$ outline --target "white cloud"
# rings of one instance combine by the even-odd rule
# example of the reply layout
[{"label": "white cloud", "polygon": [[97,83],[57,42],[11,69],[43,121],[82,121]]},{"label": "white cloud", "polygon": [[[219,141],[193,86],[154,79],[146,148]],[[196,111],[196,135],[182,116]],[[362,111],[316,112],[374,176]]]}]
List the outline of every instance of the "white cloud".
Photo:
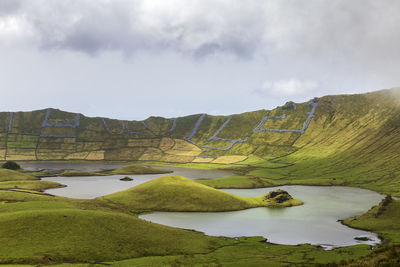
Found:
[{"label": "white cloud", "polygon": [[[186,114],[215,111],[227,114],[280,105],[289,99],[301,102],[323,94],[352,93],[392,87],[400,85],[400,15],[400,0],[333,0],[329,1],[313,0],[145,0],[0,0],[0,90],[3,94],[0,103],[4,110],[21,108],[54,106],[67,109],[87,111],[87,102],[96,103],[97,114],[131,114],[125,107],[135,108],[135,116],[142,117],[147,114],[166,114],[164,110],[178,110]],[[26,102],[13,100],[15,94],[21,95]],[[193,95],[202,97],[201,101],[193,101]],[[85,98],[77,98],[70,92],[78,93]],[[129,102],[136,98],[134,106]],[[54,97],[61,102],[54,103]]]},{"label": "white cloud", "polygon": [[[180,53],[201,56],[217,53],[226,53],[245,58],[262,55],[268,57],[275,52],[286,53],[300,57],[312,57],[324,60],[351,60],[362,64],[366,61],[376,63],[400,60],[400,36],[398,31],[400,23],[400,0],[355,0],[351,1],[341,0],[326,1],[312,0],[277,0],[265,1],[251,0],[247,1],[217,0],[113,0],[67,0],[50,1],[36,0],[15,0],[16,4],[6,0],[7,5],[0,6],[0,22],[4,31],[18,32],[19,37],[26,36],[25,42],[32,42],[32,33],[39,42],[34,44],[46,49],[62,49],[82,51],[92,54],[106,50],[118,50],[128,54],[143,50],[172,50]],[[0,34],[0,43],[11,38],[9,34]]]},{"label": "white cloud", "polygon": [[4,17],[0,16],[0,40],[5,44],[12,45],[17,42],[24,41],[34,38],[33,29],[31,24],[22,16],[6,16]]},{"label": "white cloud", "polygon": [[298,96],[309,95],[318,87],[318,83],[316,81],[306,80],[288,79],[290,80],[267,81],[264,82],[261,87],[257,92],[264,95],[275,96],[285,96],[289,97]]}]

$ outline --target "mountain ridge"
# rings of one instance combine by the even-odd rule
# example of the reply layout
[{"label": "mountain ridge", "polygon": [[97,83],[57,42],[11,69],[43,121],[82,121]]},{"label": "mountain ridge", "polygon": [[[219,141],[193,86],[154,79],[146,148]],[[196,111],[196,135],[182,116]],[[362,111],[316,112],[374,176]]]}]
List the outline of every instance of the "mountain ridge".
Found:
[{"label": "mountain ridge", "polygon": [[324,96],[302,103],[289,102],[272,110],[260,110],[225,116],[216,116],[205,114],[196,114],[176,118],[150,117],[142,121],[128,121],[97,117],[89,118],[82,114],[70,113],[54,109],[48,109],[29,112],[0,113],[0,160],[88,160],[164,162],[178,164],[219,164],[215,166],[242,166],[253,167],[246,174],[249,179],[260,178],[266,180],[260,185],[286,183],[311,183],[321,176],[326,184],[355,185],[369,188],[370,184],[375,184],[384,192],[398,194],[400,169],[397,165],[400,146],[400,88],[396,88],[361,94],[339,95]]}]

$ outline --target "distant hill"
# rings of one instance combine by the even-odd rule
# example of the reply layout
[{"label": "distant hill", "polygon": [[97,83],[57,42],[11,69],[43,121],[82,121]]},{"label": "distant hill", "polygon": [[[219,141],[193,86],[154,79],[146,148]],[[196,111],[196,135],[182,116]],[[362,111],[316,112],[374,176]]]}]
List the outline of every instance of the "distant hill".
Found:
[{"label": "distant hill", "polygon": [[196,163],[239,164],[272,169],[267,173],[256,169],[251,175],[273,179],[275,168],[286,168],[277,175],[286,179],[305,179],[323,177],[338,181],[342,184],[349,182],[353,184],[356,179],[365,184],[379,184],[383,191],[389,192],[394,186],[398,187],[400,172],[399,158],[400,144],[400,89],[392,89],[363,94],[326,96],[303,103],[289,102],[272,110],[261,110],[228,116],[216,116],[200,114],[168,119],[160,117],[151,117],[143,121],[126,121],[104,118],[90,118],[80,114],[71,113],[55,109],[50,109],[27,112],[0,112],[0,160],[90,160],[157,161],[179,163]]}]

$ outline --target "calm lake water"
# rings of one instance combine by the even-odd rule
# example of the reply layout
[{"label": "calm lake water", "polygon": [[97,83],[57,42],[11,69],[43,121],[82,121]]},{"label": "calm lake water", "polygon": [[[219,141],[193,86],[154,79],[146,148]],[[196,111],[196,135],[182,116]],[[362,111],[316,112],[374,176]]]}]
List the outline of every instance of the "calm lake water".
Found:
[{"label": "calm lake water", "polygon": [[[174,167],[163,167],[160,168],[173,171],[173,173],[161,174],[120,175],[102,176],[85,176],[63,177],[53,177],[43,178],[41,180],[57,182],[66,186],[67,187],[44,190],[47,193],[64,197],[86,199],[90,199],[102,196],[124,190],[162,176],[171,175],[177,175],[186,177],[192,179],[208,178],[210,179],[235,175],[231,172],[222,170],[203,170]],[[81,164],[73,165],[76,163],[56,163],[49,165],[48,163],[38,166],[31,166],[31,169],[49,169],[56,170],[69,169],[91,171],[97,171],[113,169],[116,165],[120,167],[124,165],[92,164]],[[120,181],[120,179],[127,176],[133,179],[133,181]]]},{"label": "calm lake water", "polygon": [[20,164],[22,168],[31,171],[37,171],[45,169],[46,170],[69,170],[90,171],[102,171],[116,169],[124,166],[127,164],[115,164],[93,163],[72,163],[52,162],[39,162],[35,163],[22,163]]},{"label": "calm lake water", "polygon": [[[262,236],[272,243],[295,245],[305,243],[323,246],[329,248],[359,244],[368,244],[373,245],[380,242],[378,238],[374,233],[350,228],[341,224],[339,220],[362,214],[374,205],[379,203],[383,196],[372,191],[357,188],[343,187],[297,186],[282,186],[281,187],[254,189],[229,189],[224,191],[243,196],[259,196],[276,189],[282,189],[287,191],[295,198],[303,201],[305,205],[287,208],[257,208],[240,211],[226,212],[158,212],[139,216],[143,219],[170,226],[201,231],[208,235],[233,237],[248,236]],[[371,241],[356,241],[354,237],[367,237]]]},{"label": "calm lake water", "polygon": [[[263,195],[275,189],[282,189],[287,191],[295,198],[303,201],[305,205],[288,208],[259,208],[230,212],[157,212],[140,216],[140,218],[165,225],[187,229],[192,229],[203,232],[208,235],[233,237],[246,236],[262,236],[272,243],[295,245],[305,243],[323,246],[329,248],[359,244],[368,244],[373,245],[380,242],[378,238],[374,233],[350,228],[337,221],[365,213],[369,208],[379,203],[383,196],[375,192],[363,189],[346,187],[296,186],[280,186],[282,187],[251,189],[230,189],[222,190],[238,195],[251,197]],[[57,177],[43,178],[43,180],[57,182],[68,186],[63,188],[45,190],[48,193],[65,197],[89,199],[121,191],[167,174],[151,174],[151,175],[122,175],[79,177]],[[34,163],[22,165],[25,169],[50,169],[54,170],[69,169],[92,171],[98,171],[112,169],[123,166],[122,164],[52,163]],[[162,168],[172,170],[174,175],[180,175],[191,179],[224,177],[234,175],[230,172],[219,170],[200,170],[175,167],[160,167]],[[357,237],[367,237],[371,241],[360,241],[353,239]],[[135,180],[126,182],[118,180],[128,176]]]}]

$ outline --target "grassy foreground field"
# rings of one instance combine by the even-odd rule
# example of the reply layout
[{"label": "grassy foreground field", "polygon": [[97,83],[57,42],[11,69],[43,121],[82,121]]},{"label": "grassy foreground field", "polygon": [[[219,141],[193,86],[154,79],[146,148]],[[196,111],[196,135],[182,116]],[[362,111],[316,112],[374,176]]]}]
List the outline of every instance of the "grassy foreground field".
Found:
[{"label": "grassy foreground field", "polygon": [[[262,266],[285,266],[295,264],[312,265],[317,264],[344,263],[367,259],[372,251],[368,245],[360,245],[326,251],[320,247],[308,245],[292,246],[265,243],[265,238],[243,238],[235,239],[207,236],[199,232],[177,229],[156,224],[138,219],[136,215],[144,210],[160,210],[172,208],[176,210],[199,209],[209,206],[220,209],[231,203],[236,203],[229,208],[240,209],[262,204],[259,198],[244,198],[228,194],[181,177],[168,176],[156,179],[137,187],[101,198],[92,200],[77,200],[47,195],[34,188],[0,190],[0,244],[8,244],[0,246],[0,263],[33,265],[40,264],[51,264],[69,262],[59,266],[90,266],[101,263],[118,266],[185,265]],[[399,201],[394,201],[383,208],[375,207],[367,214],[357,218],[358,227],[364,227],[382,234],[386,243],[392,245],[398,242],[398,228],[393,228],[393,223],[397,222],[400,209]],[[204,199],[196,205],[186,204],[192,193],[195,197]],[[373,217],[374,221],[370,221],[370,213],[376,213],[376,209],[380,210],[378,217]],[[36,176],[31,173],[24,182],[42,182],[29,180]],[[1,183],[21,183],[20,177],[13,180]],[[348,223],[353,226],[353,220]],[[150,205],[144,205],[148,201]]]},{"label": "grassy foreground field", "polygon": [[[13,211],[9,212],[1,211],[0,216],[0,241],[7,246],[0,246],[1,263],[38,263],[61,262],[78,262],[114,260],[143,256],[203,253],[209,252],[221,246],[234,243],[230,240],[205,236],[199,233],[181,230],[149,223],[130,215],[114,212],[108,212],[97,210],[81,210],[70,207],[63,203],[52,204],[39,202],[28,205],[12,207]],[[20,210],[14,212],[14,208]]]}]

